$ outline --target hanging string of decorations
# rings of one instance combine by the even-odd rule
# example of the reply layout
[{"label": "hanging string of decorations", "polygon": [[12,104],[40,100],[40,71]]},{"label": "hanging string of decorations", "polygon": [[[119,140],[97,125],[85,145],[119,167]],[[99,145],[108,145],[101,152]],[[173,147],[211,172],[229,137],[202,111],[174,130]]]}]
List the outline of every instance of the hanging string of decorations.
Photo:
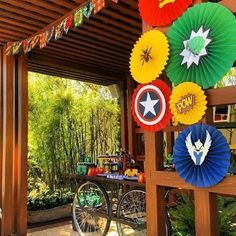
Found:
[{"label": "hanging string of decorations", "polygon": [[[49,42],[53,39],[57,40],[63,37],[63,35],[67,34],[70,28],[74,27],[75,29],[83,24],[84,19],[89,19],[92,14],[96,14],[105,7],[105,0],[90,0],[83,5],[72,14],[68,16],[55,26],[53,26],[45,31],[30,37],[21,41],[8,42],[6,48],[6,55],[16,55],[21,53],[25,54],[29,52],[38,45],[40,49],[46,47]],[[118,3],[118,0],[112,0],[113,3]]]}]

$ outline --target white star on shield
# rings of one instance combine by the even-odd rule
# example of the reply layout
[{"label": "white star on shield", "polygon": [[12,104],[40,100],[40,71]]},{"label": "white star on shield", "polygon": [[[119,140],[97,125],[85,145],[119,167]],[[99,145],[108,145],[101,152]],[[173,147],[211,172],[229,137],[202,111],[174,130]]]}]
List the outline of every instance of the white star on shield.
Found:
[{"label": "white star on shield", "polygon": [[152,100],[150,96],[149,92],[147,93],[147,97],[146,101],[140,102],[141,105],[145,108],[143,116],[145,117],[148,113],[149,112],[150,112],[154,115],[156,116],[156,112],[154,108],[154,106],[159,102],[159,98],[158,100]]}]

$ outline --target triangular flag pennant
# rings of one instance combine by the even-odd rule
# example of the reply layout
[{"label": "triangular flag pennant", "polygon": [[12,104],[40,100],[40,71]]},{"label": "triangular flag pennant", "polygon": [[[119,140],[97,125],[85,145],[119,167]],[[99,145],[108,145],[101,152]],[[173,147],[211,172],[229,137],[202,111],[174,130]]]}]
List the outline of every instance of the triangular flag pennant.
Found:
[{"label": "triangular flag pennant", "polygon": [[31,40],[30,45],[31,43],[31,49],[32,49],[36,46],[39,41],[40,35],[35,35]]},{"label": "triangular flag pennant", "polygon": [[64,21],[60,23],[60,24],[56,26],[55,31],[55,40],[57,40],[63,36],[64,22]]},{"label": "triangular flag pennant", "polygon": [[71,27],[73,19],[72,15],[68,16],[64,21],[63,25],[63,29],[65,33],[68,33],[70,27]]},{"label": "triangular flag pennant", "polygon": [[39,45],[40,49],[41,49],[45,47],[46,47],[47,43],[47,32],[43,32],[45,33],[41,33],[40,36],[40,47]]},{"label": "triangular flag pennant", "polygon": [[6,54],[7,56],[12,55],[12,51],[14,43],[12,42],[8,42],[6,48]]},{"label": "triangular flag pennant", "polygon": [[47,33],[47,42],[48,44],[51,39],[52,39],[55,29],[54,25],[52,28],[46,31]]},{"label": "triangular flag pennant", "polygon": [[12,54],[14,55],[19,53],[21,45],[22,45],[22,41],[18,41],[13,43]]},{"label": "triangular flag pennant", "polygon": [[53,35],[54,31],[54,27],[50,28],[52,29],[47,30],[47,31],[42,33],[42,35],[41,33],[39,37],[40,39],[40,47],[39,45],[40,49],[41,49],[45,47],[46,47],[47,43],[49,43],[49,42],[51,39]]},{"label": "triangular flag pennant", "polygon": [[94,8],[94,6],[93,2],[89,2],[87,5],[82,8],[83,14],[87,19],[89,18]]},{"label": "triangular flag pennant", "polygon": [[76,11],[74,15],[74,27],[79,27],[83,22],[83,9],[80,9]]},{"label": "triangular flag pennant", "polygon": [[105,7],[105,0],[92,0],[94,7],[94,14],[98,13],[101,9]]},{"label": "triangular flag pennant", "polygon": [[29,52],[29,50],[30,52],[32,48],[30,47],[32,46],[31,43],[32,38],[28,38],[30,39],[26,39],[22,41],[23,49],[23,50],[25,54]]}]

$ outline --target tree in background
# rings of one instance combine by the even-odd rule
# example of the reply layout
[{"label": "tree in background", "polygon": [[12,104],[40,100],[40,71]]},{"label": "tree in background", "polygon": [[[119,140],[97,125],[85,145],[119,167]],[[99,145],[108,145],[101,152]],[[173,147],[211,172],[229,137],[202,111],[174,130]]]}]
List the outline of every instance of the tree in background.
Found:
[{"label": "tree in background", "polygon": [[120,116],[119,105],[117,99],[112,99],[111,95],[107,87],[86,83],[33,73],[29,73],[29,157],[29,171],[28,175],[29,179],[29,191],[38,187],[41,183],[45,183],[51,191],[58,189],[66,189],[70,188],[69,174],[76,170],[77,162],[82,161],[83,156],[88,155],[94,158],[99,155],[108,153],[112,154],[119,150],[120,140]]}]

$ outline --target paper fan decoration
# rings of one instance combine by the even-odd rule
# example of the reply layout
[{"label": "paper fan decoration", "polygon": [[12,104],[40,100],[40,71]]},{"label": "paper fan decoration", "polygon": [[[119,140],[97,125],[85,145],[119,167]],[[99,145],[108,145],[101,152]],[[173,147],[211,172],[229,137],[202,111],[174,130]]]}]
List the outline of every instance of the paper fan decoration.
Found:
[{"label": "paper fan decoration", "polygon": [[188,9],[178,20],[174,22],[168,33],[168,37],[170,45],[170,49],[171,53],[169,63],[167,67],[167,74],[171,81],[176,85],[186,81],[193,82],[204,88],[208,88],[215,85],[227,72],[232,66],[236,58],[236,23],[235,16],[226,8],[216,3],[202,3]]},{"label": "paper fan decoration", "polygon": [[160,80],[157,80],[152,83],[145,85],[139,85],[135,91],[132,97],[132,112],[134,119],[139,126],[148,131],[158,131],[166,127],[171,118],[170,110],[168,105],[169,103],[169,98],[171,94],[171,91],[167,84]]},{"label": "paper fan decoration", "polygon": [[156,79],[160,75],[164,68],[167,63],[168,58],[169,54],[169,47],[167,37],[163,33],[158,30],[151,30],[144,34],[140,38],[135,45],[132,51],[130,61],[130,70],[133,77],[136,81],[143,84],[148,83]]},{"label": "paper fan decoration", "polygon": [[178,137],[174,146],[173,156],[174,162],[176,169],[179,174],[184,180],[192,185],[199,187],[209,187],[214,185],[220,182],[224,177],[227,173],[228,169],[230,165],[230,151],[229,146],[226,139],[222,134],[222,133],[215,128],[211,126],[203,124],[197,124],[189,127],[182,132]]},{"label": "paper fan decoration", "polygon": [[197,85],[191,82],[186,82],[179,85],[173,89],[172,94],[170,98],[170,108],[176,122],[179,122],[183,124],[193,124],[197,122],[202,118],[205,113],[207,101],[206,102],[206,97],[203,90]]},{"label": "paper fan decoration", "polygon": [[153,26],[163,26],[171,24],[173,21],[183,14],[192,3],[192,0],[143,0],[139,0],[139,9],[143,20]]}]

